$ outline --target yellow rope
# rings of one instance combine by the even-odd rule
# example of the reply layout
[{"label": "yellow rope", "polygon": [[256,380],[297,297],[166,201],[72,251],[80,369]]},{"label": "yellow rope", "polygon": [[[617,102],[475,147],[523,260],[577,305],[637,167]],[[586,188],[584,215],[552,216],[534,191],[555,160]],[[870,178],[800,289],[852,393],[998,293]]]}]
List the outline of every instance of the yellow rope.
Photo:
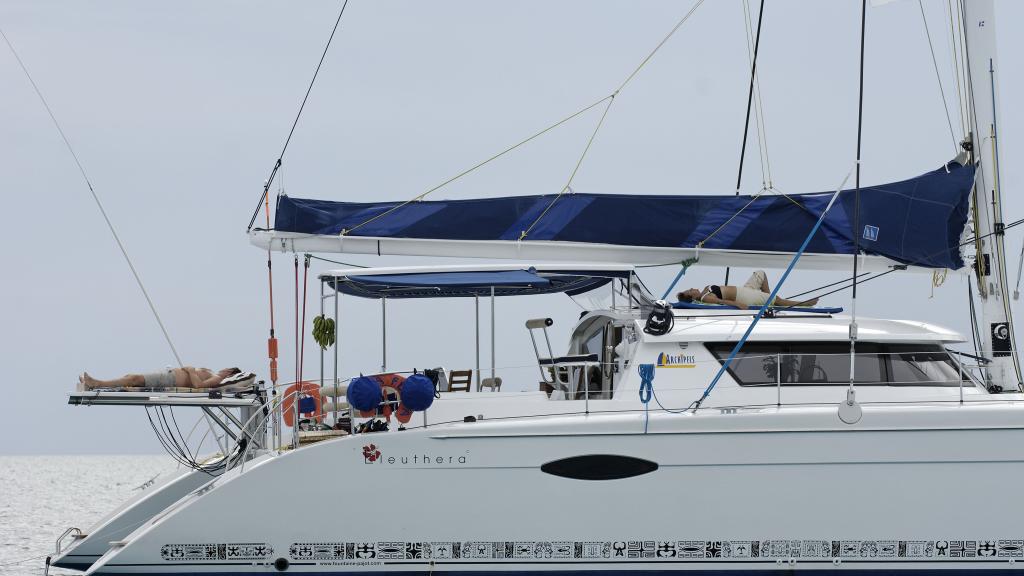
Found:
[{"label": "yellow rope", "polygon": [[607,115],[615,96],[613,94],[610,98],[598,122],[565,185],[542,212],[530,225],[526,230],[522,231],[519,240],[525,239],[539,221],[543,218],[566,191],[570,189],[571,184],[591,146]]},{"label": "yellow rope", "polygon": [[931,292],[929,298],[930,299],[934,297],[935,289],[942,286],[946,280],[948,272],[947,268],[939,270],[937,269],[932,271]]},{"label": "yellow rope", "polygon": [[[566,185],[540,216],[544,216],[558,198],[567,190],[578,170],[606,116],[611,103],[618,94],[639,72],[652,58],[659,49],[673,36],[692,15],[705,0],[697,0],[687,13],[682,17],[668,33],[612,93],[538,132],[420,194],[389,209],[349,229],[342,230],[340,235],[344,236],[368,224],[386,216],[414,202],[421,200],[433,192],[481,167],[599,105],[604,102],[608,101],[604,112],[583,153],[577,163]],[[526,236],[540,218],[538,218],[527,230],[522,233],[520,240]]]},{"label": "yellow rope", "polygon": [[605,96],[599,100],[556,122],[511,146],[450,178],[428,190],[377,215],[351,228],[341,232],[342,237],[378,219],[388,215],[409,204],[420,200],[435,191],[502,156],[507,153],[512,151],[531,141],[557,127],[577,117],[613,97]]},{"label": "yellow rope", "polygon": [[622,90],[639,72],[652,58],[655,54],[678,30],[692,15],[704,0],[698,0],[691,8],[677,23],[670,31],[655,47],[640,63],[633,71],[620,85],[612,94],[616,94]]}]

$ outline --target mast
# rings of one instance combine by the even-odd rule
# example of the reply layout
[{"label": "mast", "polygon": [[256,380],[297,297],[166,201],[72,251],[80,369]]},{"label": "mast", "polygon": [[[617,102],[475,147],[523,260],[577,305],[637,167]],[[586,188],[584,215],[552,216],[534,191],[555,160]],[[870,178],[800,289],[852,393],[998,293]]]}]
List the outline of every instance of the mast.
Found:
[{"label": "mast", "polygon": [[963,2],[964,49],[968,71],[967,111],[969,135],[965,145],[971,159],[979,165],[972,197],[972,207],[975,211],[977,260],[974,266],[979,288],[984,357],[992,359],[987,374],[989,388],[1018,393],[1021,386],[1021,370],[1015,342],[1006,277],[1004,230],[999,184],[997,121],[998,104],[996,85],[999,68],[996,56],[994,0],[972,0]]}]

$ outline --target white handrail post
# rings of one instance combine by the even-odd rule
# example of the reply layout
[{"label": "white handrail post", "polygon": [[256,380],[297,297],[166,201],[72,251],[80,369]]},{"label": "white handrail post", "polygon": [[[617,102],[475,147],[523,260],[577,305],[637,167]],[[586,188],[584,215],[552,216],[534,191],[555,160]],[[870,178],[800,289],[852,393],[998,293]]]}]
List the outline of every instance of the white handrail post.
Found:
[{"label": "white handrail post", "polygon": [[589,376],[589,367],[584,366],[583,371],[583,381],[585,396],[585,414],[589,416],[589,387],[590,383]]},{"label": "white handrail post", "polygon": [[960,404],[963,404],[963,370],[962,357],[961,352],[957,351],[958,362],[959,386],[959,400]]},{"label": "white handrail post", "polygon": [[777,407],[781,407],[781,353],[777,353],[776,373],[777,383]]}]

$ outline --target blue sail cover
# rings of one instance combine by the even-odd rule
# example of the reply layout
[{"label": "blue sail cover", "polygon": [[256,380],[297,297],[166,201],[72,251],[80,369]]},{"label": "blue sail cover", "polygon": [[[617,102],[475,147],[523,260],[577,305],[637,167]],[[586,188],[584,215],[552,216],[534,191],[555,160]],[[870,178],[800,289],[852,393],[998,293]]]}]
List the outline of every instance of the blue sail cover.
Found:
[{"label": "blue sail cover", "polygon": [[325,282],[342,293],[365,298],[434,298],[479,296],[486,297],[492,294],[496,296],[510,296],[563,293],[573,296],[601,287],[617,277],[628,277],[628,272],[619,270],[601,271],[562,270],[538,272],[534,269],[522,270],[411,273],[360,275],[349,275],[341,277],[325,277]]},{"label": "blue sail cover", "polygon": [[[516,240],[536,221],[526,240],[679,248],[715,249],[778,252],[795,252],[831,198],[832,192],[786,195],[765,194],[753,200],[751,196],[677,196],[573,193],[564,195],[539,219],[556,195],[535,195],[465,200],[422,201],[411,203],[367,224],[369,220],[397,206],[402,202],[354,203],[279,197],[274,230],[317,235],[337,235],[346,229],[349,236],[455,240]],[[966,223],[975,168],[952,162],[936,170],[905,181],[862,188],[860,192],[860,231],[853,231],[854,191],[845,190],[808,246],[807,253],[852,255],[854,234],[859,233],[862,252],[921,267],[958,269],[963,266],[959,248],[960,236]]]}]

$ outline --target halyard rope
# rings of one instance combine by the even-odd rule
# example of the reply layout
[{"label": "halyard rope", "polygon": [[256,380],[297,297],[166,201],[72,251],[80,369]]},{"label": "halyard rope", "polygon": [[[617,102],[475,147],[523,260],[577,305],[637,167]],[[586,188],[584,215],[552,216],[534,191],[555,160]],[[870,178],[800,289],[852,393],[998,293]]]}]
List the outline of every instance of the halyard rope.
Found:
[{"label": "halyard rope", "polygon": [[38,86],[35,82],[24,63],[5,33],[0,28],[0,34],[18,63],[45,109],[78,168],[89,191],[125,260],[147,303],[173,355],[179,366],[183,366],[181,359],[151,298],[147,291],[112,222],[106,212],[78,156]]},{"label": "halyard rope", "polygon": [[322,53],[319,61],[289,132],[281,151],[264,185],[264,189],[247,229],[247,232],[251,230],[260,210],[268,196],[269,190],[278,171],[282,167],[283,158],[297,125],[326,56],[340,24],[341,19],[349,0],[344,0],[331,33]]}]

